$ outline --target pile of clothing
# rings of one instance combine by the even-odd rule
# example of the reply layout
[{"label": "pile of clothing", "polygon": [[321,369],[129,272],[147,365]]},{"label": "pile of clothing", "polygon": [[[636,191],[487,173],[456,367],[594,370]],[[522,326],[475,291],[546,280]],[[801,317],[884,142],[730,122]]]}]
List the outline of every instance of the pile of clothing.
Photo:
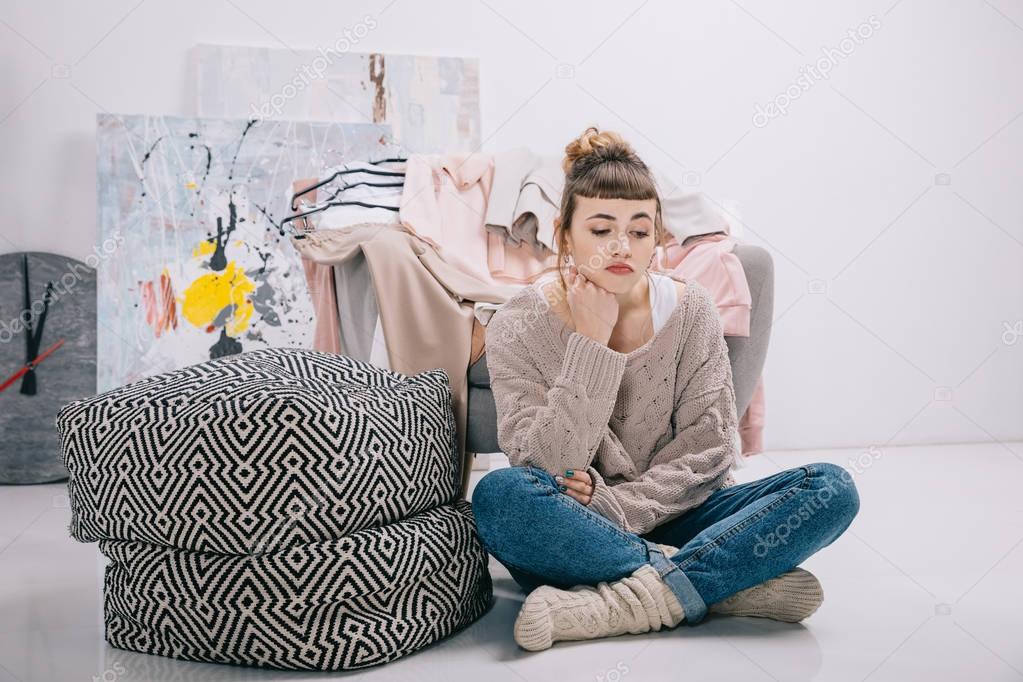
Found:
[{"label": "pile of clothing", "polygon": [[[558,257],[553,220],[559,213],[565,178],[560,157],[537,154],[522,146],[504,153],[413,154],[390,167],[402,175],[388,178],[387,209],[380,208],[381,200],[348,203],[342,212],[327,210],[312,216],[292,241],[301,256],[316,313],[315,349],[348,355],[407,374],[441,367],[447,372],[454,396],[459,452],[463,459],[462,493],[467,489],[471,453],[464,452],[467,417],[467,371],[484,353],[485,326],[491,316],[513,293],[557,269]],[[655,171],[668,239],[657,248],[653,270],[699,281],[715,297],[727,335],[748,336],[752,298],[742,265],[733,250],[738,242],[726,218],[703,193],[680,190],[663,172]],[[338,195],[337,182],[342,177],[342,192],[366,191],[364,183],[382,182],[381,176],[362,176],[357,172],[381,165],[368,160],[326,170],[321,177],[297,181],[293,188],[308,201],[329,202]],[[764,399],[762,378],[740,425],[744,455],[762,451]]]},{"label": "pile of clothing", "polygon": [[378,665],[410,653],[468,626],[486,612],[492,601],[492,583],[469,503],[458,498],[459,471],[450,390],[445,373],[437,369],[410,377],[344,356],[305,349],[259,349],[182,368],[68,404],[57,415],[72,511],[70,533],[77,541],[94,542],[109,560],[104,577],[105,638],[117,648],[189,660],[300,670],[349,670]]}]

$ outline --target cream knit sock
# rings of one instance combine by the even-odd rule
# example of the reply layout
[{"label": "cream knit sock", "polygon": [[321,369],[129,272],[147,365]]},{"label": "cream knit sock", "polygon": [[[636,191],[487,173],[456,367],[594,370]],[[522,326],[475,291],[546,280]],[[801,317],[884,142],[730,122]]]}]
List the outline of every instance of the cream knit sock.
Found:
[{"label": "cream knit sock", "polygon": [[734,594],[727,598],[709,606],[708,612],[729,615],[764,617],[786,622],[798,622],[814,613],[823,602],[823,589],[817,578],[807,570],[797,567],[787,572]]},{"label": "cream knit sock", "polygon": [[613,582],[600,582],[596,586],[580,585],[564,590],[548,585],[541,585],[530,592],[522,606],[514,625],[514,636],[517,643],[526,650],[538,651],[550,648],[554,642],[565,640],[583,640],[660,630],[663,626],[674,627],[684,619],[684,610],[676,597],[651,564],[645,564],[628,576]]},{"label": "cream knit sock", "polygon": [[[807,570],[797,567],[792,570],[739,592],[708,607],[708,612],[726,615],[764,617],[786,622],[799,622],[814,613],[823,602],[823,589],[817,578]],[[667,557],[672,556],[679,549],[669,545],[657,543]]]}]

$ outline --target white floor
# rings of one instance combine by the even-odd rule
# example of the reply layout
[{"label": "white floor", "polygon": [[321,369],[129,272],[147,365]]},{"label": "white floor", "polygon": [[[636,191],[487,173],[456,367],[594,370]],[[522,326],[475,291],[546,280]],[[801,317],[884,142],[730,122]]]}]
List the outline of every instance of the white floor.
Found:
[{"label": "white floor", "polygon": [[773,452],[751,458],[738,480],[751,480],[809,461],[831,461],[853,470],[861,496],[861,512],[843,536],[803,564],[820,578],[827,594],[820,611],[799,625],[752,618],[710,617],[698,626],[596,641],[559,643],[544,653],[520,651],[512,639],[512,623],[524,596],[503,567],[491,558],[496,600],[493,609],[471,627],[417,653],[373,669],[341,674],[290,673],[186,662],[122,651],[106,645],[102,637],[101,588],[102,561],[95,546],[73,542],[68,535],[69,512],[64,484],[0,488],[0,682],[62,681],[353,679],[417,681],[469,679],[490,682],[700,680],[872,680],[1023,680],[1023,443],[827,451]]}]

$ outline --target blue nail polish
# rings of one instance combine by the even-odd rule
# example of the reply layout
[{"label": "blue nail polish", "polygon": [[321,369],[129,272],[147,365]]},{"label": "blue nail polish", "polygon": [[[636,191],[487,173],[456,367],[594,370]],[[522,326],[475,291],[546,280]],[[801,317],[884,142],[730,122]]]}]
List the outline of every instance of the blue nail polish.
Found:
[{"label": "blue nail polish", "polygon": [[573,470],[567,470],[566,473],[566,475],[571,476],[573,475]]},{"label": "blue nail polish", "polygon": [[562,485],[559,486],[559,487],[561,491],[565,491],[567,490],[566,486]]}]

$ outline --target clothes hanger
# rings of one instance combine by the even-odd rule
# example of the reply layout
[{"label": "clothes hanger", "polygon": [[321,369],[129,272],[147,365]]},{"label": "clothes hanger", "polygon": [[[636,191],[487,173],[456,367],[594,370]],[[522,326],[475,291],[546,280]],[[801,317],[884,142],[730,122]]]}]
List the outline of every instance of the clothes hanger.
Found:
[{"label": "clothes hanger", "polygon": [[337,199],[342,192],[349,189],[360,186],[379,187],[404,187],[404,181],[392,183],[374,183],[366,181],[359,182],[350,184],[346,184],[336,189],[332,195],[327,200],[332,200]]},{"label": "clothes hanger", "polygon": [[[346,201],[339,200],[327,202],[321,205],[317,205],[313,208],[290,215],[284,218],[281,222],[281,235],[285,236],[285,228],[289,226],[292,228],[294,239],[302,239],[306,233],[315,231],[315,227],[309,227],[308,216],[320,213],[329,207],[350,205],[361,206],[367,208],[379,208],[398,212],[400,207],[374,204],[356,200]],[[297,229],[292,221],[302,219],[305,224],[302,230]]]},{"label": "clothes hanger", "polygon": [[[357,173],[380,176],[384,178],[393,177],[405,178],[404,171],[367,168],[344,168],[333,173],[328,177],[318,181],[294,193],[291,198],[290,208],[295,212],[283,219],[278,226],[280,234],[284,237],[289,227],[294,239],[302,239],[307,232],[315,231],[315,227],[311,226],[307,217],[321,212],[332,206],[349,205],[356,205],[368,208],[381,208],[391,210],[399,210],[394,207],[380,205],[359,201],[345,201],[337,198],[345,189],[362,185],[373,186],[403,186],[405,182],[385,183],[373,183],[365,181],[342,186],[336,190],[323,202],[306,206],[303,210],[298,211],[299,198],[327,185],[348,174]],[[366,164],[375,165],[407,162],[409,157],[400,155],[376,160],[365,161]],[[294,220],[301,220],[304,225],[301,229],[296,226]]]},{"label": "clothes hanger", "polygon": [[[402,171],[395,171],[355,168],[337,171],[327,178],[319,181],[294,194],[291,200],[291,208],[295,211],[297,199],[301,196],[322,187],[347,174],[356,173],[394,177],[404,177],[405,173]],[[408,162],[408,157],[391,157],[379,160],[366,162],[372,165],[387,163],[391,163]]]},{"label": "clothes hanger", "polygon": [[[338,198],[344,190],[359,186],[394,187],[404,187],[404,181],[389,183],[375,183],[367,181],[362,181],[338,187],[325,201],[310,205],[304,209],[285,217],[279,225],[281,236],[285,236],[286,228],[290,226],[295,239],[304,238],[304,234],[316,230],[309,223],[308,217],[334,206],[354,205],[370,208],[379,208],[398,212],[398,207],[376,204],[355,200],[346,201]],[[346,175],[357,173],[387,177],[405,177],[405,171],[368,169],[364,168],[346,168],[335,172],[328,177],[300,190],[292,195],[291,210],[296,211],[299,197],[321,188]],[[398,156],[365,162],[371,165],[391,163],[403,163],[408,161],[408,157]],[[303,227],[300,231],[292,221],[303,220]]]},{"label": "clothes hanger", "polygon": [[[377,187],[404,187],[404,182],[388,183],[375,183],[365,181],[344,185],[338,188],[329,196],[317,203],[311,204],[307,204],[305,210],[310,211],[305,215],[310,215],[315,212],[321,211],[331,206],[346,205],[342,203],[338,203],[341,194],[346,190],[360,186]],[[393,206],[373,205],[373,207],[393,209]],[[295,210],[296,206],[293,204],[291,209]]]}]

